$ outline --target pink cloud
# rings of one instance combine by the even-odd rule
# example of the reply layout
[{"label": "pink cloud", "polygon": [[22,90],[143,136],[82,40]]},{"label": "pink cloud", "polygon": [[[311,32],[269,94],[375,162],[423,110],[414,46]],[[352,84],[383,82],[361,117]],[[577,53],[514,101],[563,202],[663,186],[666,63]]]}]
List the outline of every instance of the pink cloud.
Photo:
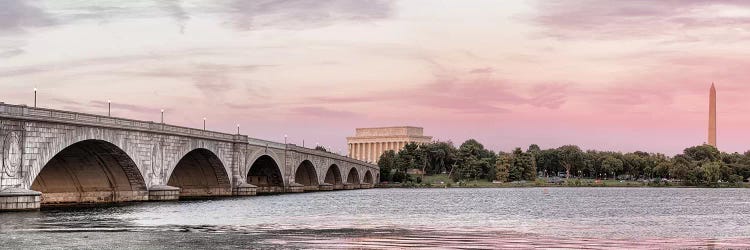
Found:
[{"label": "pink cloud", "polygon": [[707,8],[714,6],[726,6],[737,9],[745,9],[750,8],[750,2],[733,0],[707,0],[661,1],[637,0],[628,1],[606,0],[572,0],[568,1],[537,1],[536,5],[538,12],[534,14],[532,20],[546,29],[547,34],[554,37],[571,39],[584,38],[601,38],[610,39],[626,37],[633,37],[654,36],[668,34],[682,37],[687,29],[704,28],[708,27],[723,28],[730,26],[747,26],[750,22],[750,17],[734,16],[721,16]]}]

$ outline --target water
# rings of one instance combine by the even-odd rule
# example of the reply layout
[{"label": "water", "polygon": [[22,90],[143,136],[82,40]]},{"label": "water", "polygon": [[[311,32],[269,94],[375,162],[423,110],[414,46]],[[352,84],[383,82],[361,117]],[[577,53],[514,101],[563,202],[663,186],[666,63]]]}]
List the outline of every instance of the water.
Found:
[{"label": "water", "polygon": [[45,248],[137,249],[212,248],[384,248],[416,247],[429,248],[530,248],[534,247],[599,248],[750,248],[750,189],[627,188],[509,188],[505,189],[375,189],[219,199],[210,200],[151,203],[135,203],[121,206],[55,209],[36,212],[0,214],[0,248],[24,249]]}]

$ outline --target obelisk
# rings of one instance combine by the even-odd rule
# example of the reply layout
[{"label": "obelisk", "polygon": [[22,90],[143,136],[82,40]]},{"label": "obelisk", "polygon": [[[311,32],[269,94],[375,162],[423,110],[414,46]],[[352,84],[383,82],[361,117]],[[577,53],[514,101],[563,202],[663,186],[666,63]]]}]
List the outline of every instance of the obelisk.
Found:
[{"label": "obelisk", "polygon": [[708,139],[708,144],[717,147],[717,128],[716,105],[716,90],[713,82],[710,89],[709,106],[709,116]]}]

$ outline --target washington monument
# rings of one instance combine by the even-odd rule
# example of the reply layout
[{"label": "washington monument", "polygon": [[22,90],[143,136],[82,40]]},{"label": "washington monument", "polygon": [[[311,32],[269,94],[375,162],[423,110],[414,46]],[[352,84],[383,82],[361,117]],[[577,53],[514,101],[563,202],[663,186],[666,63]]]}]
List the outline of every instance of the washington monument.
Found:
[{"label": "washington monument", "polygon": [[716,90],[713,82],[710,89],[709,108],[709,116],[708,139],[708,144],[717,147],[717,141],[716,137],[717,133],[717,128],[716,105]]}]

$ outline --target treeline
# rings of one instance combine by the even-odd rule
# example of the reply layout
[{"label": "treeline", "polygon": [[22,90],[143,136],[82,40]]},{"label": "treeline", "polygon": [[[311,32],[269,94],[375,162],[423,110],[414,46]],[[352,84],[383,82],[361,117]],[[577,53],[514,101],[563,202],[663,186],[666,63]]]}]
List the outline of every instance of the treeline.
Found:
[{"label": "treeline", "polygon": [[488,150],[476,140],[470,139],[463,143],[457,148],[450,142],[436,142],[420,145],[413,143],[407,144],[400,152],[387,151],[380,157],[378,164],[381,170],[381,181],[398,182],[406,182],[411,180],[406,170],[417,169],[427,175],[446,174],[455,181],[470,180],[480,180],[509,182],[526,180],[533,181],[539,177],[592,178],[602,179],[639,180],[645,179],[658,181],[662,179],[677,180],[687,185],[714,185],[721,182],[739,183],[750,178],[750,151],[743,154],[721,152],[711,145],[704,145],[687,148],[682,153],[672,157],[662,154],[637,151],[629,153],[590,150],[582,151],[578,146],[570,145],[542,150],[538,145],[531,145],[525,150],[517,148],[511,152],[495,152]]}]

